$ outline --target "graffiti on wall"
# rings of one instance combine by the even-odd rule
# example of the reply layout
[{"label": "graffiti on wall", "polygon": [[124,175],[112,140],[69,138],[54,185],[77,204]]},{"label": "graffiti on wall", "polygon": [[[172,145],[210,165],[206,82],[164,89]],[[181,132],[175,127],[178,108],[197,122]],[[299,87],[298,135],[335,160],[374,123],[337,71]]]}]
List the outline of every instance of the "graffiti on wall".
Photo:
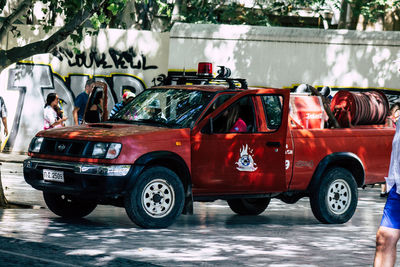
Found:
[{"label": "graffiti on wall", "polygon": [[[39,131],[43,129],[43,112],[45,101],[47,94],[54,92],[67,103],[64,107],[64,112],[68,117],[67,125],[73,125],[72,111],[74,107],[74,100],[77,95],[83,91],[86,80],[93,77],[96,81],[105,82],[110,90],[108,90],[109,108],[110,111],[114,104],[121,100],[122,92],[127,89],[137,94],[146,88],[144,81],[135,75],[113,73],[105,75],[70,74],[64,77],[53,71],[50,65],[30,63],[18,63],[15,68],[10,69],[8,82],[6,90],[16,92],[17,98],[10,100],[5,98],[5,102],[12,101],[15,107],[14,118],[9,123],[12,127],[7,142],[5,143],[4,150],[9,151],[26,151],[32,137]],[[146,60],[142,55],[141,68],[146,67]],[[95,61],[95,65],[101,62],[107,67],[109,63],[105,61]],[[120,59],[115,62],[120,67],[124,66]],[[125,62],[130,64],[129,57],[123,55]],[[78,63],[75,61],[69,61],[73,64]],[[157,66],[152,65],[151,68],[157,68]],[[116,64],[111,67],[115,68]],[[93,59],[96,57],[92,55]]]},{"label": "graffiti on wall", "polygon": [[159,68],[155,65],[148,65],[146,56],[142,54],[140,55],[137,54],[132,47],[131,47],[125,51],[120,51],[113,48],[108,48],[108,53],[111,58],[111,61],[107,60],[107,56],[106,53],[101,53],[93,49],[89,53],[83,52],[78,54],[69,49],[60,47],[53,52],[53,55],[61,61],[65,59],[67,60],[67,64],[71,67],[83,67],[90,68],[94,66],[103,68],[104,69],[114,68],[115,69],[135,69],[144,70],[155,69]]}]

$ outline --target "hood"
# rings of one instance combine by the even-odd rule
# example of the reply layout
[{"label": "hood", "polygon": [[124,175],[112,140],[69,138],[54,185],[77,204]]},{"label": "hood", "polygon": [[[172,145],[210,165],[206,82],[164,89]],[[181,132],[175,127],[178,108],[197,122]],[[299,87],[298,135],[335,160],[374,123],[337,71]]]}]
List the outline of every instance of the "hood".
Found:
[{"label": "hood", "polygon": [[111,141],[116,142],[121,141],[127,137],[132,136],[142,135],[146,134],[146,136],[154,135],[158,139],[165,139],[166,133],[169,133],[182,131],[187,131],[187,129],[176,129],[152,126],[144,125],[121,124],[111,123],[97,123],[93,124],[55,128],[40,132],[36,135],[48,138],[67,139],[99,141]]}]

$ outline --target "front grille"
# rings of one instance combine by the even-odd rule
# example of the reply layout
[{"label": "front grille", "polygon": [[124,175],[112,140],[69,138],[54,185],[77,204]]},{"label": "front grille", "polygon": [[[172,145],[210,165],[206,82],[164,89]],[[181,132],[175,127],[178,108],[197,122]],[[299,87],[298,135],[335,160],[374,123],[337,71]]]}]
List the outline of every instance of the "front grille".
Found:
[{"label": "front grille", "polygon": [[45,138],[43,141],[40,151],[40,153],[43,153],[51,155],[59,155],[77,157],[90,157],[91,153],[93,149],[93,143],[89,141],[66,140]]}]

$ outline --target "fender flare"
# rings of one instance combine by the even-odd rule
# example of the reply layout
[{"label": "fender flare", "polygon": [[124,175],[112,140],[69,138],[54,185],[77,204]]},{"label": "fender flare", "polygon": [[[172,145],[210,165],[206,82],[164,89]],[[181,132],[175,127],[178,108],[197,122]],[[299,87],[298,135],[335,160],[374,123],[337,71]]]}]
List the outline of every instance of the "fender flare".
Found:
[{"label": "fender flare", "polygon": [[185,193],[185,199],[184,214],[186,213],[193,214],[193,204],[192,185],[191,174],[189,169],[187,165],[183,159],[178,154],[168,151],[154,151],[143,155],[138,158],[133,165],[132,171],[130,175],[130,178],[126,187],[126,192],[128,192],[135,186],[137,179],[142,172],[148,167],[154,165],[167,167],[176,173],[181,180],[184,187]]},{"label": "fender flare", "polygon": [[350,171],[353,175],[356,181],[358,187],[363,187],[365,180],[365,171],[364,166],[360,158],[355,154],[351,152],[337,152],[330,154],[323,158],[319,163],[314,173],[311,181],[308,187],[308,192],[313,192],[317,187],[323,177],[325,171],[332,166],[337,166],[345,168]]}]

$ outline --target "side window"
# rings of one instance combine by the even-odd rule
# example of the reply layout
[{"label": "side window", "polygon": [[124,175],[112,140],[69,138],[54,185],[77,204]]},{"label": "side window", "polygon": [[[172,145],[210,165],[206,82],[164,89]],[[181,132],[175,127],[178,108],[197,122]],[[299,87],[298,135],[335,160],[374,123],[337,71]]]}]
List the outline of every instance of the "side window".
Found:
[{"label": "side window", "polygon": [[206,112],[203,117],[203,118],[205,117],[215,110],[225,102],[230,99],[230,98],[234,96],[233,94],[223,94],[221,95],[215,99],[215,100]]},{"label": "side window", "polygon": [[234,103],[223,111],[217,116],[213,122],[213,133],[231,133],[238,132],[247,133],[255,131],[254,106],[251,97],[244,97]]},{"label": "side window", "polygon": [[282,119],[282,109],[283,97],[279,95],[263,95],[265,96],[261,96],[264,108],[266,119],[268,129],[275,130],[279,129]]}]

